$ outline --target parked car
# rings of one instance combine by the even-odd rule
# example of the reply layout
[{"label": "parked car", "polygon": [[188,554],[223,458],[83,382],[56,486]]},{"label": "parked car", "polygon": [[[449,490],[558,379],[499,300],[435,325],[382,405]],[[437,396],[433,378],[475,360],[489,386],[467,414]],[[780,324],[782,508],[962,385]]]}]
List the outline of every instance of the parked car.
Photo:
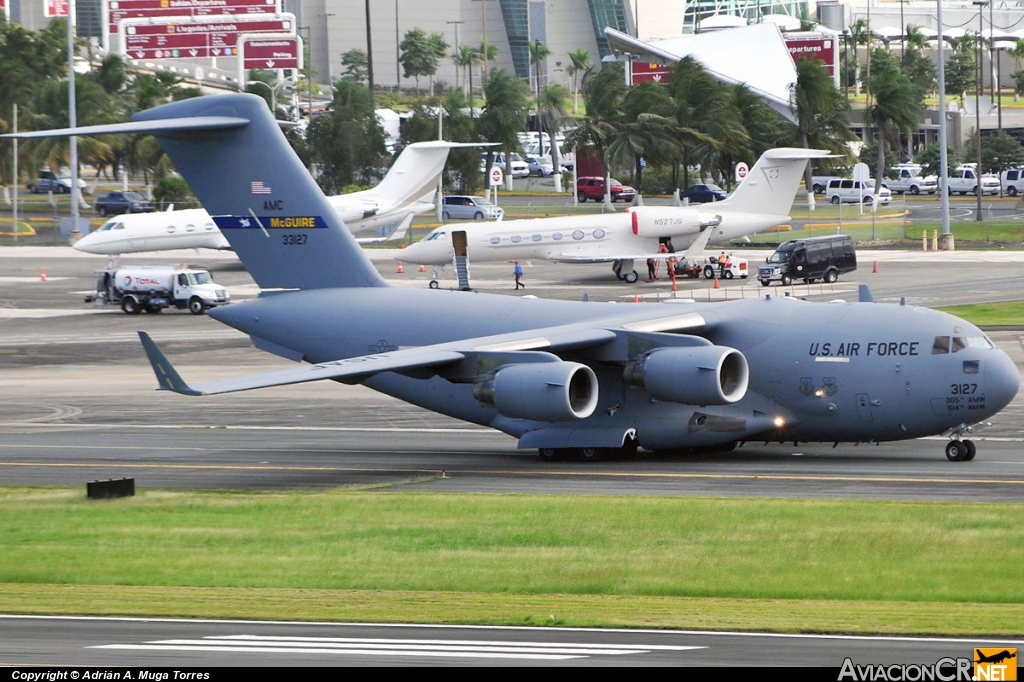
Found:
[{"label": "parked car", "polygon": [[443,220],[460,219],[483,220],[500,220],[504,215],[503,209],[478,196],[452,195],[443,197]]},{"label": "parked car", "polygon": [[526,156],[526,162],[529,168],[530,174],[542,177],[548,177],[554,175],[554,169],[552,160],[550,156]]},{"label": "parked car", "polygon": [[[47,170],[43,170],[33,183],[28,183],[27,188],[33,193],[53,192],[59,194],[70,193],[72,185],[72,178],[69,174],[58,177],[53,171]],[[78,183],[80,193],[86,193],[87,185],[83,179],[79,178]]]},{"label": "parked car", "polygon": [[1003,171],[1000,175],[1002,190],[1006,194],[1011,197],[1015,197],[1020,193],[1024,193],[1024,168],[1017,168]]},{"label": "parked car", "polygon": [[683,196],[689,199],[690,203],[702,203],[722,201],[726,199],[727,193],[720,187],[714,184],[698,184],[692,185],[684,191]]},{"label": "parked car", "polygon": [[[979,182],[979,177],[975,163],[966,163],[961,165],[954,170],[949,172],[947,180],[947,192],[951,195],[957,191],[960,195],[977,194]],[[1000,178],[990,173],[984,173],[980,175],[981,193],[986,194],[997,195],[1000,190]]]},{"label": "parked car", "polygon": [[94,206],[100,216],[127,213],[155,212],[156,206],[139,193],[131,191],[114,191],[96,200]]},{"label": "parked car", "polygon": [[[869,204],[875,201],[875,184],[873,180],[864,182],[857,180],[834,178],[829,181],[826,196],[831,203],[837,205],[841,203],[862,203]],[[891,200],[891,191],[883,185],[878,193],[878,203],[887,206]]]},{"label": "parked car", "polygon": [[[576,184],[578,201],[582,203],[589,199],[595,201],[603,201],[605,193],[604,177],[579,177]],[[619,201],[632,201],[636,196],[636,190],[630,186],[625,185],[614,179],[610,179],[609,186],[610,200],[614,202]]]},{"label": "parked car", "polygon": [[922,175],[922,166],[915,164],[900,164],[894,168],[895,178],[887,180],[883,185],[900,194],[908,192],[912,195],[918,195],[922,193],[935,194],[938,188],[938,182],[936,176],[932,175],[926,176]]}]

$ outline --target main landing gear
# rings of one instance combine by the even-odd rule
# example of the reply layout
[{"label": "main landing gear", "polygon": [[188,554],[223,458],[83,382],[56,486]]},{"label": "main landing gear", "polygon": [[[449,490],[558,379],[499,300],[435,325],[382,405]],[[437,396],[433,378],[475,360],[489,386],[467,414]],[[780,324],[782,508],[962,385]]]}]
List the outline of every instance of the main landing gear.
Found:
[{"label": "main landing gear", "polygon": [[586,462],[595,462],[610,459],[633,459],[637,456],[638,446],[635,439],[628,439],[622,447],[598,448],[591,447],[579,448],[540,448],[538,452],[540,459],[545,462],[568,460],[576,460]]},{"label": "main landing gear", "polygon": [[639,275],[634,268],[634,260],[617,260],[613,262],[612,268],[614,273],[619,280],[624,281],[630,284],[636,283],[639,279]]}]

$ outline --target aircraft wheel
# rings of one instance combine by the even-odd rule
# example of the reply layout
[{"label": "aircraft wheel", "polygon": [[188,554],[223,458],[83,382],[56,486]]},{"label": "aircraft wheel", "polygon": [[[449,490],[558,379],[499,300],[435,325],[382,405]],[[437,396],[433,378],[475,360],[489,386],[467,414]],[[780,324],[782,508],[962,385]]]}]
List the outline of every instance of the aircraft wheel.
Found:
[{"label": "aircraft wheel", "polygon": [[578,458],[584,462],[594,462],[604,460],[607,451],[603,448],[598,448],[588,447],[586,448],[581,448],[577,450]]},{"label": "aircraft wheel", "polygon": [[831,199],[831,203],[834,205],[839,205],[840,201],[840,197],[838,195],[834,195]]},{"label": "aircraft wheel", "polygon": [[586,195],[582,192],[579,192],[577,195],[578,202],[581,203],[585,203],[587,199]]},{"label": "aircraft wheel", "polygon": [[734,276],[731,270],[726,270],[724,274],[724,278],[728,280],[732,280]]},{"label": "aircraft wheel", "polygon": [[766,287],[770,285],[770,281],[768,280],[760,280],[760,284],[765,287]]},{"label": "aircraft wheel", "polygon": [[783,286],[790,286],[793,280],[791,275],[787,273],[787,274],[782,275],[781,282]]},{"label": "aircraft wheel", "polygon": [[969,448],[963,441],[957,440],[951,440],[946,447],[946,455],[949,460],[955,462],[966,461],[969,455]]},{"label": "aircraft wheel", "polygon": [[540,459],[545,462],[549,462],[556,461],[559,457],[559,450],[554,448],[540,448],[538,452]]},{"label": "aircraft wheel", "polygon": [[715,274],[714,269],[711,265],[706,265],[703,270],[704,277],[707,279],[713,279]]},{"label": "aircraft wheel", "polygon": [[142,307],[137,299],[131,296],[127,296],[122,299],[121,308],[127,314],[132,314],[132,315],[141,313]]},{"label": "aircraft wheel", "polygon": [[436,280],[431,280],[429,283],[429,288],[434,289],[438,289],[439,285],[438,281]]},{"label": "aircraft wheel", "polygon": [[838,271],[831,269],[826,272],[824,279],[826,283],[832,284],[836,282],[838,278]]},{"label": "aircraft wheel", "polygon": [[204,313],[206,308],[201,298],[194,296],[189,300],[188,307],[190,312],[195,315],[200,315]]},{"label": "aircraft wheel", "polygon": [[964,461],[971,461],[975,459],[976,453],[976,445],[972,440],[966,439],[962,442],[967,448],[967,455],[964,459]]},{"label": "aircraft wheel", "polygon": [[621,276],[621,279],[630,284],[636,283],[640,277],[635,269]]}]

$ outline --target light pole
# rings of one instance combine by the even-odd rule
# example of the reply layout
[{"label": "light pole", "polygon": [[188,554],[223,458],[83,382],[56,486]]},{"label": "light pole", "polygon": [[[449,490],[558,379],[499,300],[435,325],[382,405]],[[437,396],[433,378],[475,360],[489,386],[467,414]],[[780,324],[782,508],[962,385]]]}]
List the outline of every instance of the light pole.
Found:
[{"label": "light pole", "polygon": [[978,6],[979,16],[979,28],[977,40],[978,81],[976,87],[976,155],[977,165],[975,169],[977,209],[976,214],[976,221],[982,221],[982,191],[981,174],[982,170],[980,104],[980,94],[983,83],[982,54],[981,48],[983,28],[983,8],[989,4],[989,0],[973,0],[973,4]]},{"label": "light pole", "polygon": [[270,91],[272,99],[271,102],[271,107],[276,119],[277,111],[276,105],[277,93],[281,88],[290,82],[286,79],[278,82],[276,85],[272,86],[264,81],[252,80],[247,81],[247,85],[261,85],[265,87]]},{"label": "light pole", "polygon": [[936,0],[937,8],[937,24],[938,28],[937,59],[939,106],[939,129],[940,163],[939,186],[941,222],[942,222],[940,248],[945,250],[953,246],[953,239],[950,228],[949,198],[948,189],[948,162],[946,116],[944,46],[945,38],[942,11],[942,0]]},{"label": "light pole", "polygon": [[[458,38],[459,25],[464,24],[465,21],[458,20],[456,21],[447,21],[445,24],[454,25],[454,33],[455,39],[454,54],[459,56],[459,36]],[[457,63],[455,85],[456,89],[459,89],[459,73],[460,69]]]}]

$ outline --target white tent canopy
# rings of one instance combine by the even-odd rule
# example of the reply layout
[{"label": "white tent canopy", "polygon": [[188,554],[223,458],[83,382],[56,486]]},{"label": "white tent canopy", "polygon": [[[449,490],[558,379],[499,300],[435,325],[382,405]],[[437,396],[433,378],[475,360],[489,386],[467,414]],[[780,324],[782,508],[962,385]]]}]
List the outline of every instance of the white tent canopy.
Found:
[{"label": "white tent canopy", "polygon": [[638,57],[671,64],[687,56],[694,58],[716,79],[727,84],[742,84],[761,97],[781,115],[791,121],[795,120],[790,104],[790,94],[797,77],[795,66],[778,27],[772,23],[762,23],[733,29],[681,36],[669,39],[645,42],[610,28],[604,30],[611,49],[617,53],[628,53]]}]

